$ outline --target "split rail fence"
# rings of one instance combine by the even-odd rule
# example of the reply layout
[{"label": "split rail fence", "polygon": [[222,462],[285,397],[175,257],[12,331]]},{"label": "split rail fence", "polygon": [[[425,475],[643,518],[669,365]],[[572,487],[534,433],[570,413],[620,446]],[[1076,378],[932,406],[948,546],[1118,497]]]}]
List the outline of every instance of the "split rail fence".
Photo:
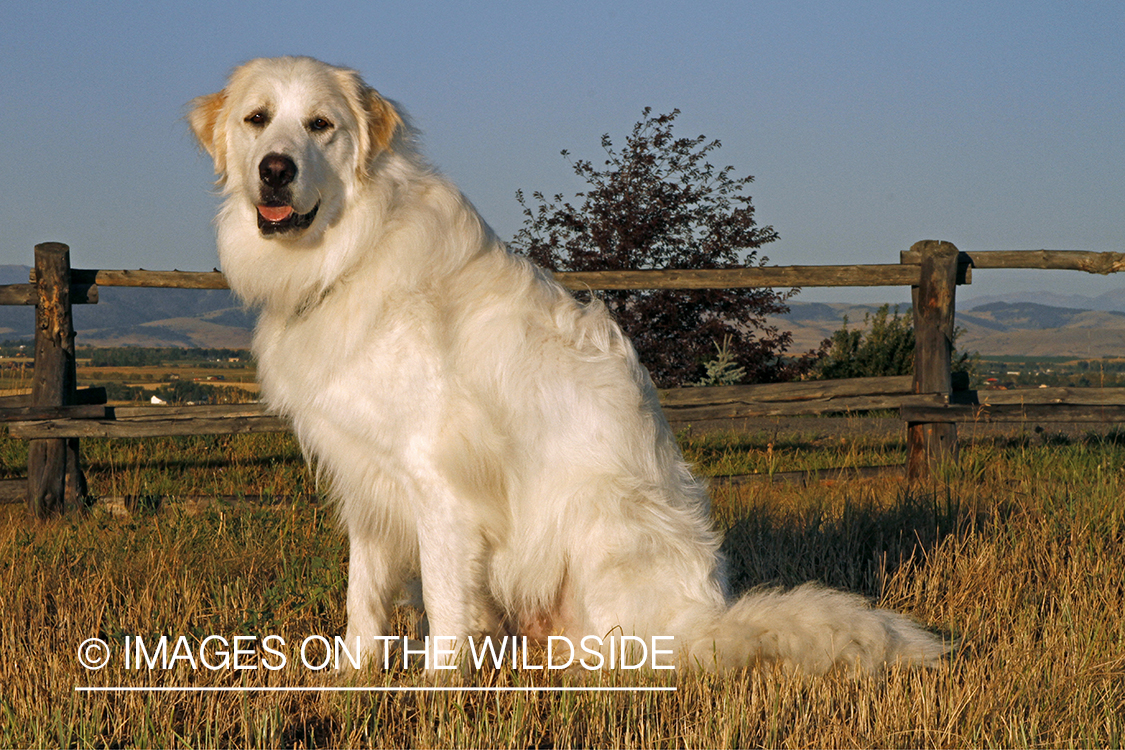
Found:
[{"label": "split rail fence", "polygon": [[[662,407],[673,425],[757,417],[845,414],[897,409],[908,430],[907,478],[924,480],[936,465],[957,459],[957,424],[963,422],[1119,422],[1125,420],[1125,388],[1043,388],[979,392],[954,382],[951,365],[956,285],[970,283],[973,269],[1062,269],[1104,274],[1125,270],[1125,254],[1078,251],[1009,251],[961,252],[950,243],[925,239],[901,254],[898,264],[759,267],[713,270],[655,270],[558,273],[560,283],[574,290],[911,286],[916,347],[913,376],[865,378],[741,386],[679,388],[660,391]],[[31,396],[0,399],[0,416],[11,436],[29,440],[27,499],[31,512],[40,517],[83,504],[86,488],[80,460],[79,439],[86,437],[133,437],[287,431],[289,425],[257,404],[182,406],[109,406],[102,388],[77,389],[72,305],[97,303],[99,286],[225,289],[228,285],[220,272],[72,270],[66,244],[37,244],[31,283],[0,286],[0,304],[36,305],[34,370]]]}]

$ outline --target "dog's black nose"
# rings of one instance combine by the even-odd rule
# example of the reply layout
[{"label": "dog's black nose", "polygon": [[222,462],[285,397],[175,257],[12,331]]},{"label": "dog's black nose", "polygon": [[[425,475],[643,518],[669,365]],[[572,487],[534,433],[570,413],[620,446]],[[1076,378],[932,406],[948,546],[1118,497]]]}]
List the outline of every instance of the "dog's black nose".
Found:
[{"label": "dog's black nose", "polygon": [[259,168],[260,179],[266,185],[272,188],[278,188],[288,185],[295,179],[297,172],[297,167],[293,160],[281,154],[272,153],[265,156],[260,163]]}]

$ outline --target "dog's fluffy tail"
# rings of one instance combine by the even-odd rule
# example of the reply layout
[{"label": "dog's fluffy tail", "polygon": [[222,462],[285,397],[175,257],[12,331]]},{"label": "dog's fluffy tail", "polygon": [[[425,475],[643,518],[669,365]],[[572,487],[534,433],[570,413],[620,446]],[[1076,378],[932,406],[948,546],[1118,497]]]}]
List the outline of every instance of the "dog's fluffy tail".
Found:
[{"label": "dog's fluffy tail", "polygon": [[786,591],[760,590],[749,592],[720,614],[709,637],[698,640],[691,645],[690,658],[705,668],[727,669],[776,663],[811,674],[823,674],[837,667],[852,673],[877,671],[888,665],[898,663],[917,666],[936,666],[950,650],[950,644],[933,635],[902,615],[870,607],[862,597],[812,584]]}]

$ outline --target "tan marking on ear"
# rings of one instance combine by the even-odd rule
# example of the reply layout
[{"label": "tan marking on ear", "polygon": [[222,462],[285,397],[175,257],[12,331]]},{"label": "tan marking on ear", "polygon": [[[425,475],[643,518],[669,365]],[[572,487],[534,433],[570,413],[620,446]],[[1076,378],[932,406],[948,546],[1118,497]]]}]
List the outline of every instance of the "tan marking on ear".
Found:
[{"label": "tan marking on ear", "polygon": [[369,157],[373,157],[380,152],[389,148],[393,140],[396,131],[402,124],[402,120],[392,104],[382,97],[374,89],[367,89],[365,93],[366,99],[364,103],[367,115],[367,127],[370,139],[370,152]]},{"label": "tan marking on ear", "polygon": [[221,114],[226,103],[226,90],[212,94],[198,97],[192,100],[188,119],[194,134],[200,144],[213,159],[216,173],[222,178],[226,171],[225,136]]},{"label": "tan marking on ear", "polygon": [[400,116],[391,103],[381,97],[378,92],[368,86],[356,71],[345,68],[333,68],[333,72],[347,96],[348,104],[359,126],[357,137],[359,152],[357,171],[361,178],[367,177],[372,162],[378,154],[389,149],[394,138],[396,130],[403,124]]}]

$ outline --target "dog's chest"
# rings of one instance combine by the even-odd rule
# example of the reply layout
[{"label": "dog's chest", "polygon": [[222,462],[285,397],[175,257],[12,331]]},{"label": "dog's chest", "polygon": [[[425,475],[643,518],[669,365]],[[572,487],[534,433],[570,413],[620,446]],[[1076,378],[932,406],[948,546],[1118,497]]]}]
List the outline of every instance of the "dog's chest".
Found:
[{"label": "dog's chest", "polygon": [[439,428],[438,423],[448,385],[441,360],[434,323],[415,308],[409,315],[390,313],[383,307],[381,315],[363,307],[346,310],[331,308],[300,319],[279,320],[263,316],[255,336],[263,395],[271,406],[292,418],[299,432],[314,433],[326,440],[345,439],[402,444],[402,436],[424,434]]}]

